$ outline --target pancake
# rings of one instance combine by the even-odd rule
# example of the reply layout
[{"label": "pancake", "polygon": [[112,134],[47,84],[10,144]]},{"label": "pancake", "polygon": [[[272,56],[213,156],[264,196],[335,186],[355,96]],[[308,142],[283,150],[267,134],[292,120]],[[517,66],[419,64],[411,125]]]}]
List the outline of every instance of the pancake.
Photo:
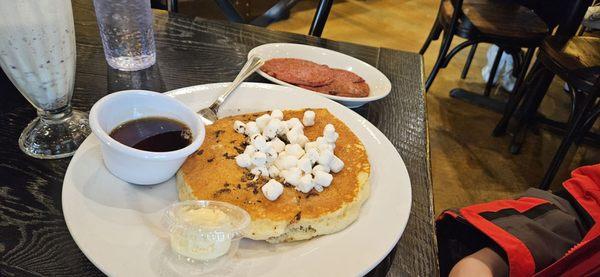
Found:
[{"label": "pancake", "polygon": [[[325,109],[313,109],[316,114],[315,126],[305,127],[304,133],[312,141],[321,135],[326,124],[333,124],[339,135],[334,152],[346,165],[339,173],[332,173],[334,177],[331,185],[319,193],[313,190],[306,194],[298,191],[289,185],[285,185],[283,194],[276,201],[270,201],[261,193],[261,188],[268,180],[261,178],[255,181],[247,169],[239,167],[235,161],[235,156],[244,151],[245,145],[245,136],[234,131],[233,123],[236,119],[245,122],[252,121],[266,112],[233,116],[220,119],[207,128],[205,141],[199,150],[188,158],[177,173],[177,184],[180,200],[202,199],[223,201],[239,206],[247,211],[252,218],[249,230],[243,236],[256,240],[266,240],[273,243],[302,240],[339,231],[351,224],[358,216],[362,205],[371,192],[368,180],[370,173],[370,164],[363,144],[349,128]],[[284,111],[284,120],[294,117],[302,118],[304,110]]]}]

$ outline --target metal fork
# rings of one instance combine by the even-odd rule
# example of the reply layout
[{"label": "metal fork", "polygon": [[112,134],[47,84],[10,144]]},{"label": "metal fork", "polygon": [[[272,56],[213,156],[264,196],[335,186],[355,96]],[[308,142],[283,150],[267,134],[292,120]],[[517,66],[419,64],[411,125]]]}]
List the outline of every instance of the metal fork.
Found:
[{"label": "metal fork", "polygon": [[264,64],[264,60],[259,57],[255,56],[251,56],[248,60],[232,83],[225,89],[224,93],[219,96],[209,107],[198,111],[198,114],[200,114],[205,125],[210,125],[214,123],[218,118],[217,114],[220,107],[231,93],[237,89],[241,83],[257,70]]}]

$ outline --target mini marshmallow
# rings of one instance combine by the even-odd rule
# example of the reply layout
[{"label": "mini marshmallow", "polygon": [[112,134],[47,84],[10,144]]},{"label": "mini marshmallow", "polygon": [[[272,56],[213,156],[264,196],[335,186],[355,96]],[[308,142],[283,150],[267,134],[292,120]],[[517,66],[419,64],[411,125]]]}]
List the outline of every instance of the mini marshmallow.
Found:
[{"label": "mini marshmallow", "polygon": [[256,135],[252,140],[251,142],[253,146],[260,151],[265,152],[268,150],[269,146],[267,143],[266,139],[264,136],[260,135]]},{"label": "mini marshmallow", "polygon": [[256,123],[259,129],[262,130],[264,129],[269,122],[271,118],[269,114],[263,114],[256,119]]},{"label": "mini marshmallow", "polygon": [[294,186],[298,186],[300,182],[300,179],[302,175],[302,171],[298,168],[297,167],[293,167],[289,169],[288,169],[282,177],[284,177],[285,181],[286,182]]},{"label": "mini marshmallow", "polygon": [[272,165],[268,167],[269,177],[274,178],[278,177],[280,175],[280,171],[277,166],[273,165]]},{"label": "mini marshmallow", "polygon": [[323,144],[327,144],[327,142],[324,137],[320,136],[322,137],[317,137],[315,141],[317,144],[318,145]]},{"label": "mini marshmallow", "polygon": [[314,180],[315,184],[324,187],[329,187],[333,179],[333,175],[322,171],[316,171],[314,174]]},{"label": "mini marshmallow", "polygon": [[279,156],[275,161],[275,166],[276,166],[281,170],[288,169],[294,167],[296,167],[298,161],[297,157],[290,155],[279,155]]},{"label": "mini marshmallow", "polygon": [[330,144],[332,144],[336,142],[339,137],[339,134],[336,132],[331,132],[333,133],[328,133],[324,134],[325,141],[326,141]]},{"label": "mini marshmallow", "polygon": [[273,179],[271,179],[264,185],[263,185],[261,189],[265,198],[266,198],[271,201],[275,201],[283,192],[283,185],[277,181]]},{"label": "mini marshmallow", "polygon": [[330,171],[330,169],[328,165],[323,165],[319,164],[313,167],[313,174],[318,171],[319,171],[327,173],[331,172]]},{"label": "mini marshmallow", "polygon": [[271,148],[270,148],[265,152],[266,158],[267,163],[271,163],[275,161],[277,159],[278,155],[277,151],[275,149]]},{"label": "mini marshmallow", "polygon": [[326,134],[335,132],[335,127],[331,124],[327,124],[324,129],[323,132],[324,135],[326,135]]},{"label": "mini marshmallow", "polygon": [[300,145],[296,144],[289,144],[285,146],[285,150],[287,154],[287,155],[291,155],[296,157],[297,158],[303,157],[301,156],[305,154],[305,152],[304,150]]},{"label": "mini marshmallow", "polygon": [[271,112],[271,118],[275,118],[281,120],[283,120],[283,112],[280,110],[276,109]]},{"label": "mini marshmallow", "polygon": [[305,146],[306,151],[305,156],[307,156],[311,163],[313,163],[313,164],[317,162],[319,158],[319,152],[317,149],[313,148],[306,148]]},{"label": "mini marshmallow", "polygon": [[300,145],[302,147],[304,147],[307,142],[309,142],[309,138],[304,135],[300,135],[294,142],[290,142],[290,143],[294,143]]},{"label": "mini marshmallow", "polygon": [[315,122],[315,112],[310,110],[308,110],[304,112],[302,123],[306,126],[313,126]]},{"label": "mini marshmallow", "polygon": [[292,118],[284,122],[286,123],[288,129],[294,129],[292,128],[297,127],[303,130],[304,126],[301,121],[297,118]]},{"label": "mini marshmallow", "polygon": [[300,137],[303,136],[304,136],[302,129],[298,128],[293,128],[286,133],[286,137],[289,143],[292,144],[297,144],[297,142],[301,140]]},{"label": "mini marshmallow", "polygon": [[285,122],[282,121],[278,129],[277,130],[277,135],[280,136],[284,136],[289,130],[286,125]]},{"label": "mini marshmallow", "polygon": [[235,158],[237,165],[241,167],[246,168],[250,167],[252,164],[252,160],[251,156],[245,153],[244,153],[237,155]]},{"label": "mini marshmallow", "polygon": [[332,172],[337,173],[341,171],[344,167],[344,163],[341,159],[336,156],[333,156],[332,160],[330,161],[329,166],[330,167]]},{"label": "mini marshmallow", "polygon": [[318,163],[322,165],[327,165],[331,168],[330,163],[332,160],[334,156],[332,152],[330,151],[321,151],[319,155]]},{"label": "mini marshmallow", "polygon": [[252,158],[252,164],[253,164],[258,167],[264,166],[266,164],[267,160],[266,154],[262,152],[256,152],[252,155],[251,160]]},{"label": "mini marshmallow", "polygon": [[319,144],[318,149],[319,147],[319,152],[333,152],[334,146],[333,148],[332,144],[326,143],[321,143],[323,144]]},{"label": "mini marshmallow", "polygon": [[309,174],[303,175],[300,179],[296,189],[304,193],[307,193],[314,188],[315,183],[314,183],[311,175]]},{"label": "mini marshmallow", "polygon": [[246,147],[244,151],[244,154],[252,155],[259,150],[253,145],[251,144],[247,146]]},{"label": "mini marshmallow", "polygon": [[308,142],[304,145],[305,151],[307,151],[307,152],[311,149],[316,149],[318,152],[318,147],[319,143],[315,141],[311,142],[310,141]]},{"label": "mini marshmallow", "polygon": [[251,172],[255,177],[261,176],[266,178],[269,177],[269,173],[267,168],[264,166],[258,166],[251,169],[250,173]]},{"label": "mini marshmallow", "polygon": [[277,137],[275,137],[275,138],[268,142],[267,144],[277,152],[279,152],[278,153],[283,151],[286,144]]},{"label": "mini marshmallow", "polygon": [[247,137],[247,139],[251,144],[253,140],[262,135],[261,133],[257,133],[252,135],[251,135]]},{"label": "mini marshmallow", "polygon": [[312,172],[312,164],[309,158],[305,155],[300,159],[299,158],[297,165],[303,172],[308,174]]},{"label": "mini marshmallow", "polygon": [[237,133],[244,134],[245,134],[246,130],[246,124],[238,120],[237,119],[234,123],[234,129]]},{"label": "mini marshmallow", "polygon": [[245,133],[247,136],[251,136],[255,134],[259,134],[260,132],[260,130],[257,125],[256,122],[251,121],[251,122],[246,123],[246,129]]},{"label": "mini marshmallow", "polygon": [[323,191],[324,189],[322,186],[318,185],[315,184],[314,188],[318,193],[319,191],[319,193]]},{"label": "mini marshmallow", "polygon": [[280,127],[282,123],[281,122],[279,119],[271,119],[264,129],[263,130],[263,136],[264,136],[268,139],[272,139],[276,137],[277,135],[278,130]]}]

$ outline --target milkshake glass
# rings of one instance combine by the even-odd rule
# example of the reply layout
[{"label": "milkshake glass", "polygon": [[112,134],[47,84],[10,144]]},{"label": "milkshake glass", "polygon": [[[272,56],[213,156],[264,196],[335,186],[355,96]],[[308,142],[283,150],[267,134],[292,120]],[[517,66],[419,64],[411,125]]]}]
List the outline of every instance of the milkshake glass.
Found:
[{"label": "milkshake glass", "polygon": [[19,147],[28,155],[38,158],[50,159],[71,156],[89,133],[87,114],[72,110],[70,104],[74,86],[76,54],[73,14],[70,0],[17,0],[15,1],[2,1],[0,8],[0,65],[5,73],[19,91],[37,109],[38,117],[27,126],[19,138]]}]

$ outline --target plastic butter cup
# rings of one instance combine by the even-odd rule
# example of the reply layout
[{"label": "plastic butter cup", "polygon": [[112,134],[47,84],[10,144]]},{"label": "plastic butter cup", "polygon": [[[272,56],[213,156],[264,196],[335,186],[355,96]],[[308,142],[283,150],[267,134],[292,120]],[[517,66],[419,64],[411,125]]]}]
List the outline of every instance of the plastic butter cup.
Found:
[{"label": "plastic butter cup", "polygon": [[163,222],[169,234],[171,250],[181,258],[191,263],[200,262],[213,262],[220,259],[233,256],[237,250],[244,230],[249,226],[250,220],[249,214],[241,208],[231,204],[218,201],[199,200],[195,201],[186,201],[173,204],[166,210],[163,218]]}]

